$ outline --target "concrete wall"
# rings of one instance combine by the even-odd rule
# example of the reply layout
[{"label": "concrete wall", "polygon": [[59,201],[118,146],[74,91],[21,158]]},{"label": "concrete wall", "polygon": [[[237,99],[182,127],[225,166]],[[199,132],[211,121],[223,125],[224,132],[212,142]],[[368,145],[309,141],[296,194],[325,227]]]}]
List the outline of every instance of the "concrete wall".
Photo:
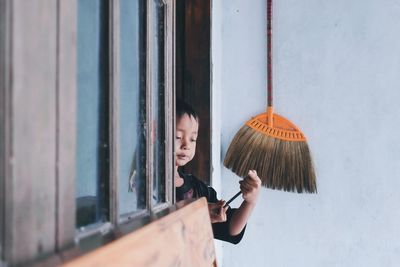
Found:
[{"label": "concrete wall", "polygon": [[[223,266],[319,266],[397,266],[400,261],[400,211],[398,207],[400,200],[400,142],[398,138],[400,115],[400,39],[398,34],[400,27],[400,1],[361,0],[349,1],[282,0],[274,2],[274,96],[276,112],[290,119],[306,134],[315,162],[318,181],[318,195],[286,193],[263,188],[258,204],[249,222],[245,237],[239,245],[223,244]],[[265,59],[265,0],[232,0],[219,2],[220,8],[214,9],[213,20],[213,36],[218,36],[219,42],[213,41],[213,46],[219,53],[213,52],[213,69],[220,70],[221,76],[214,75],[213,90],[220,90],[221,118],[221,161],[232,137],[248,118],[262,112],[266,106],[265,77],[266,68]],[[228,200],[238,189],[239,178],[223,167],[221,175],[222,196]]]}]

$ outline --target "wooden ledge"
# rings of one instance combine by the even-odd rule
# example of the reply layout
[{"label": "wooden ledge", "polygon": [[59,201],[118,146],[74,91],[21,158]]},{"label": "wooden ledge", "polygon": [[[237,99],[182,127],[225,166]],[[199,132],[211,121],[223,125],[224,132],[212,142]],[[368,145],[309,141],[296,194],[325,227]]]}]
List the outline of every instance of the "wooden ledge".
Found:
[{"label": "wooden ledge", "polygon": [[89,253],[68,262],[62,266],[66,267],[101,266],[140,266],[151,267],[174,266],[216,266],[216,259],[213,236],[208,210],[208,205],[205,197],[192,202],[180,202],[176,205],[180,208],[172,213],[114,241]]}]

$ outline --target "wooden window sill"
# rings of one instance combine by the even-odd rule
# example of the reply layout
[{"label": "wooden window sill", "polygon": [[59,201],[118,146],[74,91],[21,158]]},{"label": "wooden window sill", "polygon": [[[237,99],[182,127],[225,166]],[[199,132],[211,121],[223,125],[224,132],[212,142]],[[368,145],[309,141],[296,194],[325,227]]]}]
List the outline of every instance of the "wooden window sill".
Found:
[{"label": "wooden window sill", "polygon": [[147,216],[119,226],[112,232],[103,236],[97,235],[82,241],[79,246],[58,254],[56,258],[50,258],[46,261],[39,262],[37,266],[48,266],[61,265],[65,267],[104,266],[152,266],[156,267],[169,266],[216,266],[216,259],[213,235],[208,210],[208,205],[205,197],[197,200],[182,201],[152,216]]}]

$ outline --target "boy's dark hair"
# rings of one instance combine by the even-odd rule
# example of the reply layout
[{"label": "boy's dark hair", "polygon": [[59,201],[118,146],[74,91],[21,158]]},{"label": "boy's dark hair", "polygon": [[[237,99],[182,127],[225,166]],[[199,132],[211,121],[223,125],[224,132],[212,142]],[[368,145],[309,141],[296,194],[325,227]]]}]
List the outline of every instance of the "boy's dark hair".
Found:
[{"label": "boy's dark hair", "polygon": [[186,114],[190,117],[192,117],[197,121],[199,121],[199,118],[193,107],[181,99],[176,99],[176,117],[179,118]]}]

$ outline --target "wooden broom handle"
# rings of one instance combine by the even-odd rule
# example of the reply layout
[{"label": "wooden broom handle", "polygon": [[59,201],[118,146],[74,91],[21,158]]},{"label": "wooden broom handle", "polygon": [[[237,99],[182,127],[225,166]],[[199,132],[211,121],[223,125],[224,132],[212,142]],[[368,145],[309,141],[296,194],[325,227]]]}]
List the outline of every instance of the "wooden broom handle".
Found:
[{"label": "wooden broom handle", "polygon": [[267,101],[268,107],[273,107],[272,88],[273,79],[272,74],[272,0],[267,0],[267,93],[268,97]]},{"label": "wooden broom handle", "polygon": [[231,199],[229,199],[223,207],[225,208],[226,207],[234,200],[240,195],[243,193],[240,191],[234,195]]},{"label": "wooden broom handle", "polygon": [[273,127],[273,98],[272,91],[273,83],[272,60],[272,0],[267,0],[267,124],[269,127]]}]

